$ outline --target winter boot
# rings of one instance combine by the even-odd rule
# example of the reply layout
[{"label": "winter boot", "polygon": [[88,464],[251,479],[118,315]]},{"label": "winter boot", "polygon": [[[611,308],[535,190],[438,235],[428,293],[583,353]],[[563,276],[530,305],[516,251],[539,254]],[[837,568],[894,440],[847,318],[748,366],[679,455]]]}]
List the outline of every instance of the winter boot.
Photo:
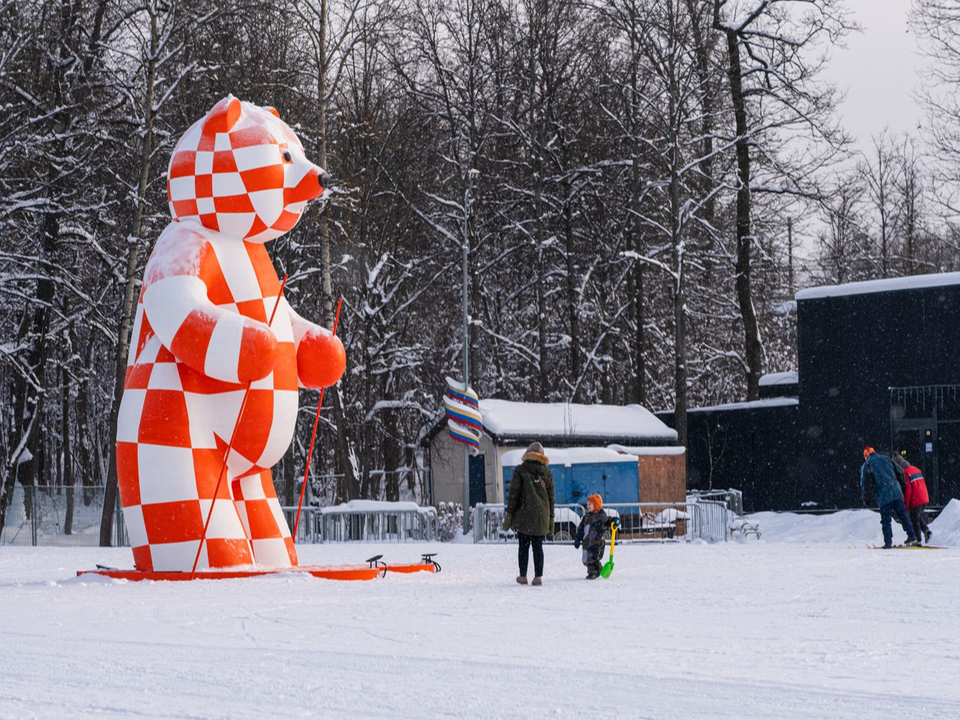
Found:
[{"label": "winter boot", "polygon": [[925,540],[929,545],[931,534],[932,536],[932,531],[926,529],[925,534]]},{"label": "winter boot", "polygon": [[527,585],[528,581],[526,576],[518,576],[516,579],[517,583],[521,584],[522,585]]},{"label": "winter boot", "polygon": [[919,540],[915,538],[911,538],[911,539],[906,540],[905,545],[910,547],[919,546],[920,544]]},{"label": "winter boot", "polygon": [[531,584],[534,586],[542,586],[542,577],[540,576],[535,576],[533,579]]}]

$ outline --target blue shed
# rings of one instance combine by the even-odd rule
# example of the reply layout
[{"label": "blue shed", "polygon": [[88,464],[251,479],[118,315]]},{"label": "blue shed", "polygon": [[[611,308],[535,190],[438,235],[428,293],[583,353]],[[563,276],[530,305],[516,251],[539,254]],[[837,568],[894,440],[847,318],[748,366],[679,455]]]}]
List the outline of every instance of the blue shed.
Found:
[{"label": "blue shed", "polygon": [[[588,496],[597,492],[601,495],[605,504],[616,503],[639,503],[638,457],[634,455],[621,453],[605,448],[548,448],[546,452],[554,478],[556,504],[585,504]],[[524,450],[514,450],[503,454],[503,497],[507,499],[513,471],[522,461]]]}]

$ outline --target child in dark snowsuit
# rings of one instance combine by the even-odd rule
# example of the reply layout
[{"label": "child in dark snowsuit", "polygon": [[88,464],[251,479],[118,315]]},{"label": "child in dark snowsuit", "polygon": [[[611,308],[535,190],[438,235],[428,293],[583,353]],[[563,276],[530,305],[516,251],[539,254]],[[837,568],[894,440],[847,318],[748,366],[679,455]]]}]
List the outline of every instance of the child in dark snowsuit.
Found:
[{"label": "child in dark snowsuit", "polygon": [[619,525],[619,518],[610,519],[602,509],[602,498],[598,493],[587,497],[587,513],[579,523],[574,542],[574,548],[583,547],[582,556],[582,561],[588,570],[587,579],[595,579],[600,576],[601,566],[601,561],[605,551],[605,532],[613,524]]}]

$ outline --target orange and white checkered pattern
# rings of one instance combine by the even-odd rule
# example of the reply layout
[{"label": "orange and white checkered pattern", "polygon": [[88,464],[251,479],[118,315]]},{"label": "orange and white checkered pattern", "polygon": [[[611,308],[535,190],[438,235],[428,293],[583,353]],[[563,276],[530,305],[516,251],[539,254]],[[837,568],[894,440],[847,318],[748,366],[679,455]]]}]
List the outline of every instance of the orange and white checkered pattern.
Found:
[{"label": "orange and white checkered pattern", "polygon": [[212,230],[253,242],[264,242],[282,235],[294,226],[307,202],[320,194],[321,170],[305,159],[302,145],[291,129],[279,118],[274,110],[243,103],[231,96],[219,102],[204,119],[194,124],[178,142],[172,155],[168,171],[168,198],[172,217],[181,220],[193,220]]},{"label": "orange and white checkered pattern", "polygon": [[[147,265],[133,330],[117,434],[119,490],[137,569],[151,571],[187,571],[191,570],[244,395],[246,400],[197,568],[252,565],[282,567],[298,564],[295,549],[275,492],[270,469],[287,451],[295,428],[299,386],[316,387],[337,382],[345,362],[342,345],[324,329],[299,317],[279,294],[280,283],[263,242],[293,226],[306,202],[320,195],[319,169],[307,162],[292,131],[272,113],[229,97],[217,104],[206,119],[191,128],[178,145],[170,168],[185,161],[176,154],[189,151],[196,169],[208,161],[196,159],[208,136],[216,147],[229,140],[223,155],[212,159],[217,167],[267,168],[266,154],[291,153],[292,159],[278,161],[280,196],[250,197],[269,190],[246,191],[247,206],[239,199],[247,181],[241,172],[242,188],[232,179],[212,182],[214,188],[230,190],[209,214],[199,194],[194,201],[198,212],[184,215],[183,186],[174,193],[171,171],[171,204],[176,218],[162,233]],[[304,177],[312,178],[310,192],[300,191]],[[244,138],[233,147],[235,132]],[[272,325],[267,324],[279,301]],[[200,140],[192,139],[198,127]]]}]

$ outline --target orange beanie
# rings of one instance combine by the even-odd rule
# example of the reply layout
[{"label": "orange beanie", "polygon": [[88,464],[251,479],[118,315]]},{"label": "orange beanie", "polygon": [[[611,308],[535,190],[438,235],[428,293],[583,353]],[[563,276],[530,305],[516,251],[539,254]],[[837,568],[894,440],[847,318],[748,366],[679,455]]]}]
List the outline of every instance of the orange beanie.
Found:
[{"label": "orange beanie", "polygon": [[875,451],[872,447],[868,446],[867,445],[864,449],[863,454],[864,459],[867,459],[869,455],[873,454]]},{"label": "orange beanie", "polygon": [[595,511],[598,511],[602,509],[603,502],[602,497],[598,494],[595,494],[588,496],[587,501],[594,504]]}]

